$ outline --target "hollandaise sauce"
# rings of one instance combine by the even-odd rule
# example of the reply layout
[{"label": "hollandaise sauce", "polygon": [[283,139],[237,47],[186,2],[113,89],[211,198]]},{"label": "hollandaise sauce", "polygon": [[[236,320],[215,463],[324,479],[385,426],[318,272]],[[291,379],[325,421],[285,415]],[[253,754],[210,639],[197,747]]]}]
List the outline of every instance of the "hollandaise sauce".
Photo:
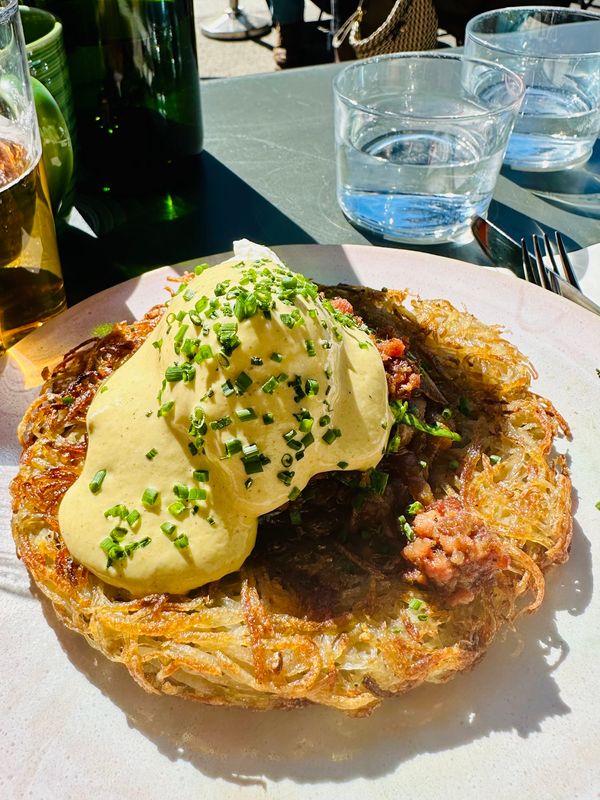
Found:
[{"label": "hollandaise sauce", "polygon": [[259,517],[297,498],[313,475],[332,470],[366,470],[376,466],[382,455],[393,419],[388,406],[386,380],[382,362],[366,328],[322,297],[314,283],[284,267],[269,250],[264,257],[235,258],[213,268],[196,268],[196,276],[171,299],[160,322],[137,352],[107,379],[92,402],[87,417],[88,447],[83,473],[64,496],[59,512],[60,531],[72,556],[105,581],[139,596],[155,592],[183,593],[239,569],[254,545]]}]

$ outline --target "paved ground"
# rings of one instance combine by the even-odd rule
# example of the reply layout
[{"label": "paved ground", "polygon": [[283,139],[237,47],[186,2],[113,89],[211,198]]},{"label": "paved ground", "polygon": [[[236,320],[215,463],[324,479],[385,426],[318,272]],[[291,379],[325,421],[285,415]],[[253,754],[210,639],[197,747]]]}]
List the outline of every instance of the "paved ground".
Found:
[{"label": "paved ground", "polygon": [[[217,19],[229,5],[229,0],[194,0],[195,19],[198,37],[198,49],[201,78],[209,78],[231,76],[274,71],[272,51],[275,41],[275,31],[260,40],[222,41],[207,38],[200,33],[200,27]],[[265,18],[270,17],[266,0],[240,0],[240,6],[250,15]],[[320,11],[311,3],[307,1],[305,11],[305,20],[317,20]]]}]

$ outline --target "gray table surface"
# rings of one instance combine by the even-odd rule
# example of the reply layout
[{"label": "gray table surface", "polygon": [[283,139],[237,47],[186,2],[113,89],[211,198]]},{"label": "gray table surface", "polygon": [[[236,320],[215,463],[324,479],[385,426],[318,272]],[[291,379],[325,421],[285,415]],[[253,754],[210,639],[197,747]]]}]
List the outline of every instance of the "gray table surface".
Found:
[{"label": "gray table surface", "polygon": [[[76,230],[62,237],[62,257],[71,303],[125,278],[157,266],[229,250],[234,239],[246,237],[268,245],[295,244],[386,243],[357,230],[345,219],[336,202],[333,121],[332,81],[340,65],[328,65],[275,73],[201,82],[206,149],[175,181],[153,193],[115,193],[93,196],[80,195],[76,203],[96,235],[93,239]],[[518,173],[505,168],[500,176],[488,216],[516,238],[526,234],[557,229],[567,236],[570,250],[600,241],[600,141],[591,160],[581,168],[555,173]],[[489,263],[475,242],[461,245],[450,244],[416,248],[478,264]]]}]

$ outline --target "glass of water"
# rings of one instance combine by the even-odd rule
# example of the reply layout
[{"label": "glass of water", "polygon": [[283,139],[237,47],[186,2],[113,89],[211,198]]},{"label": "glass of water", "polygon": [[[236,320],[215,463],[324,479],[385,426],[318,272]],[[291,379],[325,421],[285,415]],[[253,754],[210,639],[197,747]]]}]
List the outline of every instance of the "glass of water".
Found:
[{"label": "glass of water", "polygon": [[579,10],[547,7],[516,7],[496,10],[476,16],[467,25],[465,39],[466,55],[490,60],[506,66],[523,77],[526,87],[525,98],[509,142],[505,163],[514,169],[530,171],[560,170],[585,163],[589,158],[600,129],[600,15]]},{"label": "glass of water", "polygon": [[345,68],[334,80],[337,177],[337,195],[340,206],[351,222],[388,240],[413,243],[434,243],[469,238],[471,220],[487,210],[502,162],[509,135],[524,92],[523,80],[503,66],[446,53],[391,54],[356,63]]}]

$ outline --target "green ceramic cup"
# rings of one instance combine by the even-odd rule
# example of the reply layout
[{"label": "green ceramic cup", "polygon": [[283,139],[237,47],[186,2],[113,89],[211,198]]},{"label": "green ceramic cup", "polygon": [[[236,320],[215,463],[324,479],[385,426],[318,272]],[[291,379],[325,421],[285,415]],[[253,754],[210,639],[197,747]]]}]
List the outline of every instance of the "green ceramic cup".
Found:
[{"label": "green ceramic cup", "polygon": [[[70,146],[66,148],[64,132],[56,121],[56,113],[46,95],[33,80],[34,96],[44,151],[44,159],[52,202],[57,222],[66,217],[72,207],[74,184],[71,176],[68,185],[64,183],[67,170],[56,167],[57,159],[61,162],[70,159],[71,175],[73,168],[73,153],[71,148],[75,147],[76,132],[74,108],[69,75],[63,41],[62,23],[48,11],[26,6],[19,6],[31,76],[41,82],[55,100],[62,114],[70,139]],[[54,164],[47,156],[51,151]]]},{"label": "green ceramic cup", "polygon": [[31,82],[42,146],[42,159],[47,180],[49,193],[56,224],[65,219],[72,206],[73,166],[73,151],[67,124],[59,106],[46,87],[38,80],[31,78]]}]

